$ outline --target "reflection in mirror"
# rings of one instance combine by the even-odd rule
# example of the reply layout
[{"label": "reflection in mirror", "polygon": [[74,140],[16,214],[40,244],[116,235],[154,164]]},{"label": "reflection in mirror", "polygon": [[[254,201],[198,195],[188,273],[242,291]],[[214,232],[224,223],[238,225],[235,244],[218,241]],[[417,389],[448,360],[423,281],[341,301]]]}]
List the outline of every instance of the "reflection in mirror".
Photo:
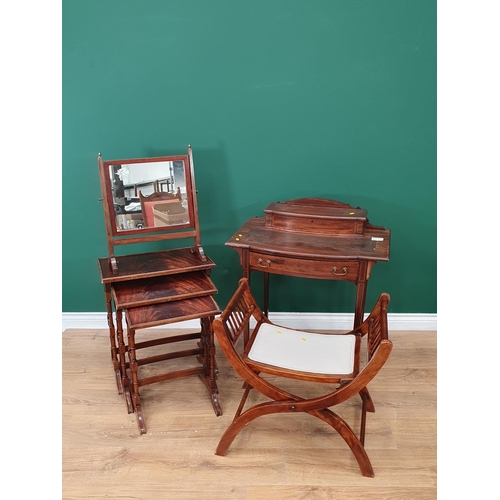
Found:
[{"label": "reflection in mirror", "polygon": [[113,164],[109,166],[109,172],[113,195],[113,202],[116,219],[116,226],[118,231],[158,227],[164,227],[181,225],[190,223],[184,160],[141,163],[119,164]]}]

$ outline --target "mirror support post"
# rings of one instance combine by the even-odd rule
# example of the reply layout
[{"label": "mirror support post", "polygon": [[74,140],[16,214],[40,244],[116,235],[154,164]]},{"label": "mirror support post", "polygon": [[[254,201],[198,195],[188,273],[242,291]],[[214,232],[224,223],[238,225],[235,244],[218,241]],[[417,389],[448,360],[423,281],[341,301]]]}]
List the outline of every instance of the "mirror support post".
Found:
[{"label": "mirror support post", "polygon": [[108,237],[107,240],[108,252],[110,265],[114,273],[118,271],[116,259],[114,255],[114,251],[111,220],[111,215],[109,212],[108,197],[106,191],[106,181],[105,176],[106,174],[103,163],[101,153],[98,153],[98,162],[100,179],[102,196],[104,208],[105,220],[105,224]]},{"label": "mirror support post", "polygon": [[206,261],[207,259],[201,244],[201,239],[199,226],[199,222],[197,200],[197,192],[195,184],[194,173],[194,166],[192,150],[191,145],[188,145],[188,157],[190,165],[190,169],[192,196],[193,203],[194,221],[195,228],[196,234],[194,238],[194,245],[193,252],[197,254],[202,261]]}]

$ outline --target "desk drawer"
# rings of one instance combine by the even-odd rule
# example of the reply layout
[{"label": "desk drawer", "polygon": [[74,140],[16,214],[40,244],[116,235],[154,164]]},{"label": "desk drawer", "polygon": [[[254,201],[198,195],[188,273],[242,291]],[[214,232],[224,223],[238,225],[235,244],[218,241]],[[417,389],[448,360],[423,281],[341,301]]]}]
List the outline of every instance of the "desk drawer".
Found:
[{"label": "desk drawer", "polygon": [[251,269],[265,272],[292,276],[324,279],[357,281],[359,270],[359,261],[323,261],[277,256],[250,252],[249,261]]}]

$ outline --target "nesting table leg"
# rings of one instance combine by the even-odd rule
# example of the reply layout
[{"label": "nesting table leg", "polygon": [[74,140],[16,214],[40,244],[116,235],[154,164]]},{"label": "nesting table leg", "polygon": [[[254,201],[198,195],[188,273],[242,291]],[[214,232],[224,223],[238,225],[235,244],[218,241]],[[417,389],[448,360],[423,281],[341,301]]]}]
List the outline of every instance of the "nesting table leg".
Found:
[{"label": "nesting table leg", "polygon": [[118,350],[118,354],[120,366],[121,382],[126,403],[128,413],[132,413],[134,411],[131,398],[129,378],[127,372],[127,362],[126,358],[127,352],[127,346],[125,345],[123,331],[123,309],[117,309],[116,314],[117,329]]},{"label": "nesting table leg", "polygon": [[135,330],[129,327],[127,328],[128,338],[128,344],[129,366],[131,374],[132,384],[131,394],[133,410],[135,411],[140,434],[146,434],[146,429],[143,416],[139,392],[138,364],[136,356],[135,341]]},{"label": "nesting table leg", "polygon": [[198,375],[207,388],[209,393],[214,411],[217,417],[222,415],[222,411],[219,400],[218,388],[216,382],[215,350],[214,337],[214,333],[212,325],[213,317],[201,318],[201,337],[202,357],[201,361],[203,365],[203,373]]},{"label": "nesting table leg", "polygon": [[106,305],[107,313],[107,321],[109,329],[110,346],[111,360],[113,364],[118,392],[120,394],[124,393],[123,392],[122,380],[120,372],[120,364],[118,356],[118,350],[116,344],[115,329],[113,319],[113,314],[111,296],[111,291],[109,286],[105,286]]}]

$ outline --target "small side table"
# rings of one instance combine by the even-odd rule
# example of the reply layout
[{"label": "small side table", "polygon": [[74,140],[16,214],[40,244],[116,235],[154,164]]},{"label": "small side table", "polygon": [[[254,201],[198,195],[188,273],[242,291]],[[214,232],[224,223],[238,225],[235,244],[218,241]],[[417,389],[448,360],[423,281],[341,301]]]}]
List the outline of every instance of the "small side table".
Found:
[{"label": "small side table", "polygon": [[[128,412],[135,412],[140,433],[144,434],[146,430],[139,391],[141,386],[185,376],[198,375],[207,388],[216,416],[222,415],[216,381],[215,349],[212,322],[220,310],[213,297],[217,290],[209,276],[211,268],[216,266],[209,258],[202,263],[189,248],[164,251],[118,257],[118,272],[112,271],[107,258],[99,259],[99,266],[105,290],[110,334],[111,354],[119,393],[124,395]],[[199,318],[201,326],[200,332],[168,336],[145,341],[137,341],[137,330],[165,325]],[[199,363],[199,367],[161,373],[151,377],[141,378],[139,367],[146,364],[162,362],[188,356],[195,356]],[[138,358],[138,351],[145,348],[193,340],[193,348]],[[127,326],[127,343],[123,331],[123,315]],[[116,327],[113,318],[113,309],[116,314]]]}]

